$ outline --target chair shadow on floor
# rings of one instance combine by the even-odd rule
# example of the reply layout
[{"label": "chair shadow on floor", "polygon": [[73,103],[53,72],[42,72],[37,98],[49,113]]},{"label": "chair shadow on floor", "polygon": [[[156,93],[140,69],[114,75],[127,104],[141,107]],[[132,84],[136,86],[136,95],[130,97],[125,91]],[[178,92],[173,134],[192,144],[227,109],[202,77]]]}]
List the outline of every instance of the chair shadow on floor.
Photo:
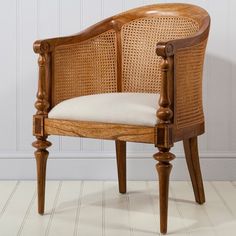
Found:
[{"label": "chair shadow on floor", "polygon": [[[96,192],[82,196],[82,201],[87,202],[84,204],[77,199],[63,202],[56,207],[54,214],[62,214],[68,211],[75,211],[78,207],[79,203],[81,208],[92,207],[94,211],[99,210],[103,205],[107,209],[116,211],[123,211],[130,215],[129,210],[138,218],[143,218],[143,222],[151,217],[155,218],[157,232],[159,231],[158,226],[159,212],[154,210],[149,210],[154,208],[156,202],[158,206],[158,193],[154,194],[154,189],[150,192],[145,192],[143,188],[139,191],[128,191],[127,194],[119,194],[117,188],[117,184],[112,185],[114,186],[105,189],[103,194]],[[212,222],[209,224],[204,222],[201,218],[204,214],[206,218],[208,216],[205,212],[207,207],[212,207],[211,202],[207,203],[204,205],[198,205],[194,200],[193,194],[192,193],[193,200],[183,199],[172,197],[169,198],[170,203],[169,216],[170,216],[169,221],[170,229],[168,235],[195,231],[202,232],[204,236],[205,228],[211,228],[212,232],[216,229],[212,228],[228,227],[231,228],[236,226],[236,216],[226,219],[219,217],[222,213],[221,208],[214,209],[215,218],[220,218],[217,225]],[[187,205],[191,205],[192,212],[188,217],[180,215],[181,216],[177,216],[173,213],[172,208],[181,203],[180,212],[182,207],[188,207]],[[129,230],[128,226],[118,221],[117,222],[111,221],[106,226],[113,230]],[[155,232],[146,229],[141,226],[136,226],[133,230],[141,233],[153,235]],[[89,227],[91,223],[87,217],[82,223]],[[129,203],[135,200],[135,206],[129,209]],[[107,195],[106,199],[104,201],[104,195]],[[176,226],[176,222],[180,225]],[[175,222],[175,226],[171,227]],[[47,213],[50,214],[51,210]]]}]

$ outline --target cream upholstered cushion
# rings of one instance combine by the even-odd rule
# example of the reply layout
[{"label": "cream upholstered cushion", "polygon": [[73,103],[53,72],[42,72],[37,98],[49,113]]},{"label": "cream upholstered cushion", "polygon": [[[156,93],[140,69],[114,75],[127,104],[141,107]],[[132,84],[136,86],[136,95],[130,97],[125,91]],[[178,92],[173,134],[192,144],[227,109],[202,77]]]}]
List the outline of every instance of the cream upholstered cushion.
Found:
[{"label": "cream upholstered cushion", "polygon": [[92,121],[110,123],[129,124],[133,125],[154,126],[157,122],[156,112],[158,107],[159,94],[135,93],[107,93],[103,94],[99,94],[77,97],[70,99],[64,101],[58,104],[49,112],[48,116],[49,118],[69,120]]}]

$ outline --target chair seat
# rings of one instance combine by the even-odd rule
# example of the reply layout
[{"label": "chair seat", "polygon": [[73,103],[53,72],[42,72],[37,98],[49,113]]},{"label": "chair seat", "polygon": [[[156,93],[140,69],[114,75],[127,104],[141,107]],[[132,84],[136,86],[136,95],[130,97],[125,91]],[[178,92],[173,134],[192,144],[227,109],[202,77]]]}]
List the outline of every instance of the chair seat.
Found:
[{"label": "chair seat", "polygon": [[48,117],[55,119],[86,121],[102,122],[107,123],[113,123],[135,125],[150,126],[154,126],[157,122],[156,112],[158,107],[159,94],[137,93],[106,93],[104,94],[100,94],[76,97],[71,99],[65,100],[57,105],[49,112]]}]

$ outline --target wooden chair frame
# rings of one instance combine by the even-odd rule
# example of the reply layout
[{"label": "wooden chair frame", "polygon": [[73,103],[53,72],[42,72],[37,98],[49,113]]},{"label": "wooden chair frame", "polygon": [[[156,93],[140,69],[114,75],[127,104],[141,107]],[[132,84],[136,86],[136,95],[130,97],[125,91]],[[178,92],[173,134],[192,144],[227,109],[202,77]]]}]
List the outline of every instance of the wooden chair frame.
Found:
[{"label": "wooden chair frame", "polygon": [[[160,215],[160,227],[161,233],[167,233],[168,190],[169,178],[172,167],[170,163],[176,156],[169,151],[176,141],[183,141],[186,159],[191,178],[196,201],[200,204],[204,203],[205,199],[202,178],[200,168],[197,143],[197,136],[204,133],[204,119],[196,123],[179,127],[177,119],[176,97],[181,95],[176,93],[177,68],[179,64],[184,63],[178,58],[177,53],[182,50],[189,49],[207,40],[210,26],[210,18],[206,11],[196,6],[185,4],[159,4],[139,8],[111,17],[97,24],[74,36],[56,38],[36,41],[34,44],[34,50],[39,56],[38,64],[39,66],[39,74],[37,98],[35,105],[37,111],[33,118],[33,133],[37,140],[32,144],[36,149],[35,154],[37,165],[38,193],[38,213],[44,214],[46,165],[48,154],[47,148],[52,144],[47,139],[48,135],[61,135],[103,139],[115,140],[116,146],[119,186],[120,193],[126,193],[126,142],[138,142],[154,144],[159,150],[153,157],[158,161],[156,167],[159,177]],[[158,124],[154,127],[81,121],[58,120],[48,118],[48,112],[54,106],[52,82],[54,73],[53,62],[53,53],[56,47],[63,45],[76,44],[101,34],[112,29],[116,31],[117,49],[117,92],[122,92],[121,63],[122,58],[121,41],[121,29],[123,25],[136,19],[147,17],[157,16],[176,16],[187,17],[195,20],[199,24],[199,28],[198,32],[189,37],[157,43],[156,54],[162,58],[161,69],[161,80],[162,80],[160,93],[159,108],[157,112]]]}]

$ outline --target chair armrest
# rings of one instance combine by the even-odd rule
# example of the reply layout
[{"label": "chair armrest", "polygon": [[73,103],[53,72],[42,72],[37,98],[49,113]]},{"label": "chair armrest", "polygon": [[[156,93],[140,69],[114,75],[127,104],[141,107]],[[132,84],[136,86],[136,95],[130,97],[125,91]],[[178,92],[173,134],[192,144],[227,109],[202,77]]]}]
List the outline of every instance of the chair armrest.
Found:
[{"label": "chair armrest", "polygon": [[105,20],[86,29],[78,34],[70,36],[54,38],[36,41],[33,46],[35,53],[40,54],[40,57],[47,57],[50,62],[45,70],[49,72],[44,72],[48,75],[45,84],[47,83],[48,92],[49,110],[61,101],[74,97],[107,92],[116,92],[117,88],[116,69],[117,58],[116,53],[116,23],[110,18]]},{"label": "chair armrest", "polygon": [[163,61],[161,66],[162,76],[162,85],[160,93],[161,94],[159,104],[161,108],[157,111],[157,115],[161,123],[169,123],[174,125],[175,130],[179,130],[204,124],[204,118],[202,102],[202,75],[205,51],[209,30],[209,23],[193,36],[181,39],[166,41],[168,42],[161,42],[157,44],[156,52],[158,56],[161,56]]}]

